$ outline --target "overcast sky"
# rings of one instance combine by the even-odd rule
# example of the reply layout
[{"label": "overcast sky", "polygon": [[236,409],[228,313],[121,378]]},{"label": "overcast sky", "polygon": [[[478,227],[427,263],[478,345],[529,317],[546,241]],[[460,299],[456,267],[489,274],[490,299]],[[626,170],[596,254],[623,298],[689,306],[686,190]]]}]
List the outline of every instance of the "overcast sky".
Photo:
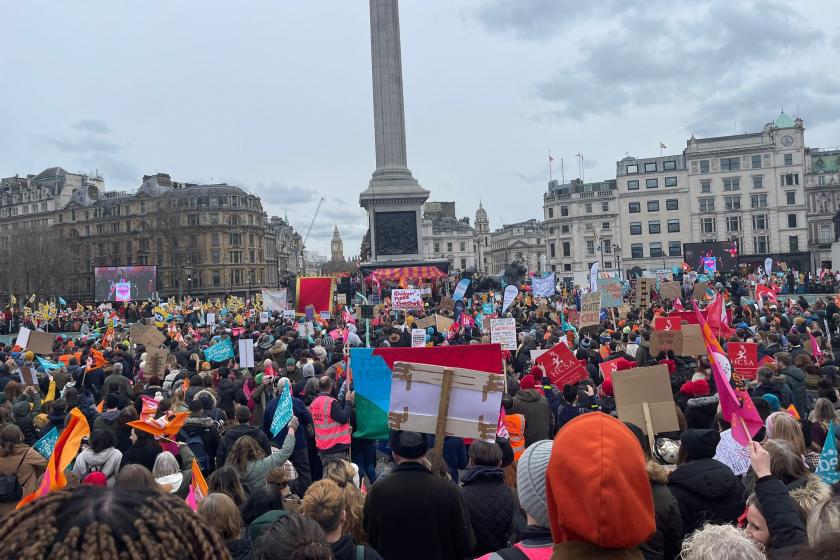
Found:
[{"label": "overcast sky", "polygon": [[[840,49],[840,3],[722,0],[683,2],[608,0],[587,3],[577,0],[403,0],[400,4],[409,168],[435,200],[456,200],[458,215],[472,217],[482,199],[493,227],[542,215],[541,202],[548,178],[547,151],[566,162],[566,179],[578,176],[577,152],[584,154],[586,180],[614,179],[615,162],[627,153],[640,157],[659,155],[659,141],[679,153],[692,133],[699,137],[758,130],[781,110],[804,117],[807,143],[814,147],[840,145],[840,83],[836,75]],[[305,232],[320,197],[326,197],[308,246],[326,255],[334,224],[341,228],[346,256],[357,255],[367,219],[357,200],[374,167],[368,2],[363,0],[59,2],[11,0],[0,3],[3,43],[0,49],[0,176],[35,173],[56,164],[77,172],[101,171],[109,188],[136,189],[143,173],[168,172],[177,180],[233,182],[260,196],[269,215],[288,215],[294,227]]]}]

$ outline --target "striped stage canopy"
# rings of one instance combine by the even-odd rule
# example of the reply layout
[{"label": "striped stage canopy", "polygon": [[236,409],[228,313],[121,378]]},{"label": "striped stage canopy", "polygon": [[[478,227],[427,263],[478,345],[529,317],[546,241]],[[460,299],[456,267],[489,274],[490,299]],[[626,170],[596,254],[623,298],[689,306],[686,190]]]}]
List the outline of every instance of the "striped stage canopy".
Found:
[{"label": "striped stage canopy", "polygon": [[443,278],[448,276],[435,266],[411,266],[409,267],[383,268],[375,270],[371,273],[370,278],[380,281],[387,280],[392,280],[396,281],[404,279],[423,279],[421,280]]}]

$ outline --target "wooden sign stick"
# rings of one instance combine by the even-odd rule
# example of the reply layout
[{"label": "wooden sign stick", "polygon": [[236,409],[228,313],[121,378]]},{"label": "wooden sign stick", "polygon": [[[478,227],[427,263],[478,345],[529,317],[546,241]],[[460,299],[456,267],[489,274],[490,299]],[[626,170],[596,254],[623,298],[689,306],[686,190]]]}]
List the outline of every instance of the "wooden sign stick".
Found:
[{"label": "wooden sign stick", "polygon": [[646,430],[649,443],[651,456],[653,455],[655,448],[655,440],[652,421],[648,402],[644,401],[642,404],[646,427]]},{"label": "wooden sign stick", "polygon": [[446,429],[451,392],[454,375],[454,368],[445,368],[443,374],[435,435],[435,442],[434,449],[435,453],[433,467],[433,471],[437,472],[442,467],[443,459],[442,452]]}]

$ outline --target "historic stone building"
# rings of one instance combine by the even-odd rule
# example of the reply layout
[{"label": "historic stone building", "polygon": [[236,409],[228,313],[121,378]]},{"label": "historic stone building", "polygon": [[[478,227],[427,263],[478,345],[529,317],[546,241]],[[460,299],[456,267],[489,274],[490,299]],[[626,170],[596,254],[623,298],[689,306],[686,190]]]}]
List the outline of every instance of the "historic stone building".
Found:
[{"label": "historic stone building", "polygon": [[321,265],[321,273],[327,275],[331,275],[348,273],[352,273],[356,271],[358,262],[352,260],[348,262],[345,258],[343,248],[343,242],[337,224],[334,229],[333,236],[331,242],[331,255],[330,259]]},{"label": "historic stone building", "polygon": [[525,265],[530,273],[543,272],[546,252],[545,235],[546,231],[543,223],[533,218],[527,221],[504,225],[490,234],[490,247],[489,251],[490,267],[488,274],[502,274],[510,262],[519,262]]},{"label": "historic stone building", "polygon": [[475,229],[469,224],[469,218],[456,218],[455,202],[428,202],[424,205],[422,222],[423,256],[427,259],[445,259],[449,261],[449,271],[458,272],[477,269],[479,263],[478,246]]},{"label": "historic stone building", "polygon": [[813,270],[824,268],[838,269],[840,263],[832,262],[831,247],[836,238],[834,220],[840,210],[840,146],[831,148],[812,148],[806,151],[805,160],[806,164],[804,189],[807,205],[807,216],[808,236]]},{"label": "historic stone building", "polygon": [[[299,275],[303,269],[303,250],[302,237],[290,224],[286,217],[272,216],[266,223],[266,243],[273,243],[277,274],[277,280],[281,286],[290,286],[295,276]],[[271,255],[271,251],[266,251],[267,257]]]}]

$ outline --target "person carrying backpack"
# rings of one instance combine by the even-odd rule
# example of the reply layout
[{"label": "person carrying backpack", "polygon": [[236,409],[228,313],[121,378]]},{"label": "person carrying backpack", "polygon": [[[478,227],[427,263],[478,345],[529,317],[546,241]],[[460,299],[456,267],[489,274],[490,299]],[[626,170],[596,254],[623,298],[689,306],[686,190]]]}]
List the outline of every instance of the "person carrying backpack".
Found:
[{"label": "person carrying backpack", "polygon": [[19,427],[14,424],[9,424],[0,429],[0,517],[12,512],[20,499],[36,490],[39,476],[46,470],[47,460],[31,447],[23,443],[24,437]]},{"label": "person carrying backpack", "polygon": [[185,421],[180,434],[180,439],[186,443],[194,455],[203,473],[208,474],[215,470],[215,459],[220,437],[217,422],[206,414],[201,403],[196,398],[189,404],[190,415]]}]

